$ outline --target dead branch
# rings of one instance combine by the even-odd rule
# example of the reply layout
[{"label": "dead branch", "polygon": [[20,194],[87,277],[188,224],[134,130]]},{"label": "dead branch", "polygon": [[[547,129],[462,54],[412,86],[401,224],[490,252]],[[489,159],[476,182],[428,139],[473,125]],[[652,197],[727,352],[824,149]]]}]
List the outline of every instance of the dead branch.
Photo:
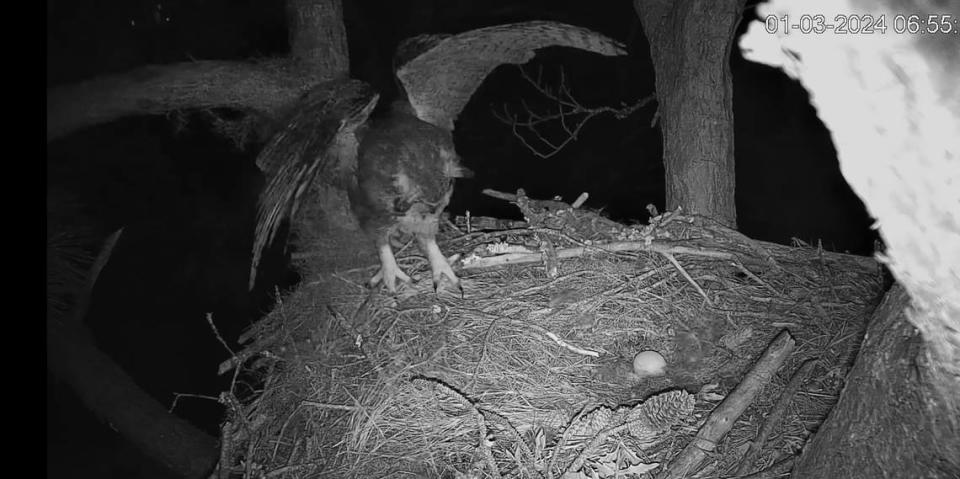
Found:
[{"label": "dead branch", "polygon": [[[627,227],[588,209],[580,209],[589,194],[584,192],[571,204],[565,203],[559,195],[550,200],[538,200],[528,197],[523,189],[518,189],[516,194],[507,193],[486,189],[483,194],[509,202],[518,208],[527,224],[528,231],[558,236],[580,246],[588,246],[592,241],[607,240],[636,240],[649,236],[641,231]],[[576,232],[578,239],[568,235],[564,231]]]},{"label": "dead branch", "polygon": [[690,275],[676,259],[671,253],[667,252],[662,254],[681,274],[697,291],[704,299],[707,305],[713,306],[713,304],[706,293],[701,287]]},{"label": "dead branch", "polygon": [[[686,246],[668,245],[656,242],[648,243],[640,241],[626,241],[592,245],[588,247],[577,247],[557,249],[557,259],[569,259],[583,256],[592,251],[602,251],[610,253],[633,251],[645,251],[666,254],[686,254],[732,261],[736,259],[735,254]],[[532,251],[528,253],[508,253],[494,256],[469,258],[463,262],[463,269],[475,269],[506,265],[537,263],[542,261],[542,253],[538,251]]]},{"label": "dead branch", "polygon": [[799,390],[803,382],[816,362],[809,359],[800,366],[766,417],[763,425],[752,442],[735,473],[738,476],[746,474],[755,462],[763,448],[768,438],[780,421],[792,399]]},{"label": "dead branch", "polygon": [[[493,111],[494,116],[500,121],[512,127],[512,132],[532,153],[541,158],[548,158],[556,154],[568,144],[576,139],[585,124],[593,118],[602,114],[611,114],[620,120],[627,117],[651,102],[655,98],[652,94],[629,105],[623,104],[618,108],[606,106],[600,107],[588,107],[580,103],[574,96],[567,85],[563,69],[561,69],[559,85],[554,89],[547,86],[542,80],[542,68],[538,69],[536,78],[531,77],[525,69],[520,67],[521,76],[528,83],[542,96],[554,102],[556,106],[556,112],[545,113],[537,112],[521,99],[523,113],[511,112],[507,105],[503,105],[503,112]],[[544,127],[559,125],[563,132],[559,138],[550,139],[542,131]],[[520,130],[529,131],[525,136]]]},{"label": "dead branch", "polygon": [[750,371],[741,382],[712,413],[694,438],[672,462],[660,479],[679,479],[690,475],[699,468],[706,457],[715,450],[716,446],[736,422],[739,417],[753,401],[756,396],[770,380],[790,354],[795,346],[795,341],[788,331],[782,331],[770,344]]},{"label": "dead branch", "polygon": [[[525,230],[529,224],[525,221],[519,220],[510,220],[481,216],[471,216],[469,209],[464,216],[458,216],[454,218],[454,223],[459,229],[464,230],[466,235],[471,235],[478,234],[482,235],[497,234],[504,234],[500,231],[509,230]],[[292,256],[296,256],[296,252]]]},{"label": "dead branch", "polygon": [[[561,201],[558,196],[551,200],[538,200],[527,197],[523,188],[520,188],[516,194],[503,192],[491,189],[483,189],[482,194],[499,199],[522,206],[522,204],[528,204],[532,207],[540,209],[556,209],[579,208],[582,204],[581,198],[585,196],[589,196],[587,192],[582,193],[578,199],[580,203],[576,206]],[[521,212],[526,213],[525,209],[521,208]]]}]

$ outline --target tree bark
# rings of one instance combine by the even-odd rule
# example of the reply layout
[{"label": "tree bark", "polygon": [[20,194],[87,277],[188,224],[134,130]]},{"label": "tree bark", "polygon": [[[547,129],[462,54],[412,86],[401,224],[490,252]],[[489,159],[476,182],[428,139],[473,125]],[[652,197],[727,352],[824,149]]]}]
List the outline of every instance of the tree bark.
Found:
[{"label": "tree bark", "polygon": [[80,129],[109,122],[127,116],[150,114],[162,114],[181,109],[202,109],[224,107],[255,111],[269,118],[277,118],[304,92],[320,82],[348,77],[349,73],[349,60],[340,0],[290,0],[287,9],[290,29],[291,57],[257,62],[204,61],[145,67],[122,74],[97,77],[77,84],[55,87],[47,91],[47,143]]},{"label": "tree bark", "polygon": [[924,339],[908,320],[909,295],[898,283],[887,295],[871,320],[861,351],[848,377],[848,382],[838,403],[826,419],[821,429],[806,447],[793,472],[793,478],[960,478],[960,433],[955,413],[944,399],[939,378],[928,373],[931,369]]},{"label": "tree bark", "polygon": [[733,37],[746,0],[634,0],[634,5],[649,42],[656,79],[655,84],[663,142],[666,189],[666,209],[671,210],[681,206],[688,212],[708,216],[730,227],[736,228],[734,149],[734,134],[732,104],[732,80],[729,63]]},{"label": "tree bark", "polygon": [[246,63],[222,61],[207,61],[159,66],[148,66],[122,74],[97,77],[80,83],[52,88],[47,93],[47,142],[55,140],[82,128],[105,123],[127,116],[150,114],[164,114],[174,110],[225,107],[256,111],[271,118],[287,107],[309,86],[311,79],[284,60],[272,60],[260,63]]},{"label": "tree bark", "polygon": [[313,76],[313,83],[337,79],[343,79],[349,77],[349,56],[346,30],[343,19],[342,0],[287,0],[287,17],[292,58],[297,61],[298,65]]},{"label": "tree bark", "polygon": [[48,367],[55,376],[69,385],[88,409],[148,455],[186,478],[201,478],[210,473],[217,461],[217,443],[215,439],[170,413],[159,403],[137,386],[132,378],[96,347],[92,336],[84,325],[71,321],[47,320],[47,355]]}]

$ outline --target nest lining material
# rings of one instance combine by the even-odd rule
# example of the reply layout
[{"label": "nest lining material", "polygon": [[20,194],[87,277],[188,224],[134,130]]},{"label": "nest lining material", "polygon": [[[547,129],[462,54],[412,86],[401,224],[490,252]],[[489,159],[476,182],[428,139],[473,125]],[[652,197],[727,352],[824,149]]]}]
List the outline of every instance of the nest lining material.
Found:
[{"label": "nest lining material", "polygon": [[[232,434],[231,462],[250,477],[256,470],[276,472],[273,477],[534,477],[556,477],[580,460],[579,474],[614,467],[666,464],[683,448],[724,394],[730,393],[777,332],[788,328],[797,345],[781,370],[723,440],[706,466],[720,473],[731,473],[791,374],[806,358],[818,361],[774,438],[755,463],[758,469],[796,451],[833,405],[863,332],[864,323],[882,289],[879,272],[872,259],[754,242],[722,227],[677,213],[657,217],[645,228],[630,228],[577,208],[544,208],[519,193],[513,201],[525,204],[529,228],[454,234],[443,241],[444,251],[463,251],[461,275],[466,298],[449,292],[433,293],[427,262],[413,247],[398,252],[399,265],[420,281],[404,286],[395,297],[364,286],[377,266],[334,272],[305,271],[306,282],[279,300],[275,310],[244,335],[252,341],[233,363],[248,359],[246,370],[264,380],[266,387],[235,412],[250,426]],[[594,444],[598,431],[582,424],[610,424],[615,415],[622,425],[630,413],[666,418],[646,436],[623,429]],[[469,263],[497,244],[529,249],[540,262],[473,267]],[[642,350],[657,350],[668,360],[665,376],[640,378],[631,369],[633,355]],[[617,253],[601,252],[606,245],[629,244]],[[578,248],[582,255],[564,260],[564,253]],[[658,400],[665,391],[678,397]]]}]

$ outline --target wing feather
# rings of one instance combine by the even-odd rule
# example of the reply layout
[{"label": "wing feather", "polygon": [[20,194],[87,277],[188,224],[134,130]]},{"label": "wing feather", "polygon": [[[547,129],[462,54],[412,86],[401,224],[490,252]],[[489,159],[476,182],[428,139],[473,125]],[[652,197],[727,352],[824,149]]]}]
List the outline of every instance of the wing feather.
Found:
[{"label": "wing feather", "polygon": [[284,127],[275,135],[261,152],[256,161],[269,179],[259,199],[249,286],[252,289],[263,250],[272,242],[282,222],[297,209],[300,196],[318,176],[332,182],[353,176],[357,161],[355,132],[366,120],[378,101],[379,95],[367,84],[354,80],[340,80],[321,84],[306,93]]},{"label": "wing feather", "polygon": [[592,30],[558,22],[532,21],[477,29],[456,35],[420,35],[406,40],[399,46],[394,58],[396,73],[418,118],[436,126],[452,131],[454,121],[481,83],[494,68],[505,63],[522,64],[530,60],[538,49],[551,46],[562,46],[576,48],[608,56],[623,55],[627,53],[623,44]]}]

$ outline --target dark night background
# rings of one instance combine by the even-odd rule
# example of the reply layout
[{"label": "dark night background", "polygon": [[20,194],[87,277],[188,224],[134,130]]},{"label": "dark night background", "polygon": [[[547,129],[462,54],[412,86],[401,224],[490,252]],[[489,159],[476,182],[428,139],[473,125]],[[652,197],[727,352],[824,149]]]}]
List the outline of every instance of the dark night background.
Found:
[{"label": "dark night background", "polygon": [[[264,180],[253,163],[260,143],[239,149],[210,130],[202,112],[184,112],[166,117],[133,117],[79,132],[47,145],[47,189],[60,215],[101,236],[122,226],[126,228],[97,286],[87,321],[102,348],[160,402],[170,405],[175,392],[215,396],[229,384],[215,374],[217,364],[228,356],[204,320],[208,311],[228,341],[270,308],[272,289],[246,290],[256,198]],[[776,70],[744,61],[735,48],[732,60],[737,166],[737,209],[740,230],[750,237],[789,245],[792,237],[833,250],[871,254],[874,239],[864,207],[842,179],[828,133],[815,115],[802,88]],[[650,126],[655,103],[622,120],[600,116],[585,127],[579,139],[552,159],[535,158],[490,111],[506,104],[516,111],[522,97],[535,106],[549,107],[522,79],[516,65],[497,68],[476,94],[456,125],[457,148],[477,177],[459,183],[450,211],[513,217],[513,210],[479,195],[482,187],[510,191],[523,187],[534,198],[561,195],[569,202],[585,190],[591,195],[587,205],[621,221],[646,222],[649,202],[664,210],[664,193],[659,130]],[[140,65],[211,59],[245,59],[286,54],[287,41],[282,2],[207,0],[149,2],[137,0],[72,1],[47,0],[47,87],[109,73],[120,73]],[[614,59],[562,49],[548,49],[526,68],[555,83],[562,65],[568,85],[581,103],[591,106],[629,104],[652,93],[653,81],[647,45],[630,1],[588,2],[457,0],[409,0],[388,2],[364,1],[344,2],[353,76],[371,82],[388,96],[394,87],[389,68],[392,50],[402,38],[421,33],[454,33],[477,27],[535,19],[560,21],[590,28],[627,43],[632,55]],[[149,462],[81,407],[70,391],[47,374],[47,477],[174,478]],[[184,397],[175,411],[215,436],[221,409],[215,401]],[[278,257],[267,257],[265,267],[268,281],[287,286],[295,279]]]}]

